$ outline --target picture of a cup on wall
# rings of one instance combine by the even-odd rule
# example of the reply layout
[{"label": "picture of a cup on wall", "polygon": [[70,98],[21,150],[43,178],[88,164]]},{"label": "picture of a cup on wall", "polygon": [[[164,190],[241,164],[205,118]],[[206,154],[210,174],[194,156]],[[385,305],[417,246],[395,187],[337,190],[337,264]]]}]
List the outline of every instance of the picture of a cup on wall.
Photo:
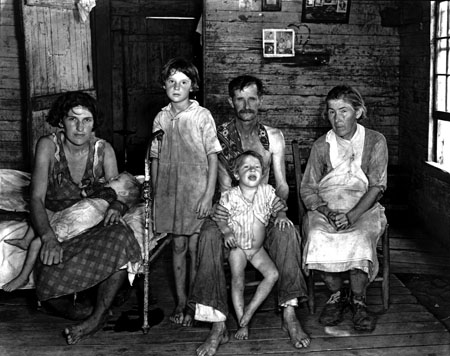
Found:
[{"label": "picture of a cup on wall", "polygon": [[293,57],[295,54],[294,46],[295,42],[295,33],[293,29],[263,29],[263,57]]}]

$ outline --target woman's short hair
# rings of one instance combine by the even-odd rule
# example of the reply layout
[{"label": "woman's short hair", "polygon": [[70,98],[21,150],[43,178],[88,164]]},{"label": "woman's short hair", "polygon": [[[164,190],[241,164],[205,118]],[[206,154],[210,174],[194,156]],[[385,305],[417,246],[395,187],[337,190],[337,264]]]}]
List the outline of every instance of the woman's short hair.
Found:
[{"label": "woman's short hair", "polygon": [[234,161],[232,169],[233,174],[237,174],[242,163],[246,157],[250,156],[254,157],[258,159],[262,168],[262,172],[263,176],[266,170],[264,163],[263,157],[258,152],[251,150],[247,150],[239,155]]},{"label": "woman's short hair", "polygon": [[184,74],[191,80],[192,84],[192,91],[197,92],[199,89],[200,78],[199,75],[198,70],[192,62],[188,61],[183,58],[173,58],[168,61],[164,66],[161,72],[161,81],[164,86],[166,81],[171,75],[177,72],[180,72]]},{"label": "woman's short hair", "polygon": [[326,99],[326,106],[324,112],[324,117],[327,117],[328,105],[329,100],[337,100],[341,99],[347,102],[352,105],[355,110],[362,109],[362,113],[360,119],[363,119],[367,117],[367,109],[365,105],[364,101],[359,91],[351,86],[345,85],[341,85],[335,87],[328,92]]},{"label": "woman's short hair", "polygon": [[81,106],[87,109],[92,115],[94,123],[93,127],[94,131],[99,125],[98,113],[96,100],[90,95],[86,93],[78,91],[72,91],[61,94],[55,101],[52,106],[50,110],[46,121],[53,127],[59,127],[62,121],[69,111],[75,107]]},{"label": "woman's short hair", "polygon": [[237,90],[241,91],[245,88],[251,85],[256,85],[257,89],[257,93],[259,97],[263,95],[263,85],[261,80],[256,77],[248,75],[243,75],[237,77],[230,81],[229,85],[228,86],[229,95],[232,99],[235,95],[235,91]]}]

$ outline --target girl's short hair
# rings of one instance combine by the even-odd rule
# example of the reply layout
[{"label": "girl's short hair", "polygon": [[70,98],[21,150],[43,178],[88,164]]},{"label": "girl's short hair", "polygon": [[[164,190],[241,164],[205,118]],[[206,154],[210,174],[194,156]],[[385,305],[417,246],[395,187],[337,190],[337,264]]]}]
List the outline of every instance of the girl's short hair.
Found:
[{"label": "girl's short hair", "polygon": [[97,104],[96,100],[90,95],[84,92],[76,91],[71,91],[62,94],[56,99],[51,108],[49,112],[48,116],[46,120],[51,126],[55,127],[59,127],[60,124],[69,111],[75,107],[81,106],[87,109],[92,115],[94,123],[93,130],[94,130],[99,126],[99,122]]},{"label": "girl's short hair", "polygon": [[258,159],[261,165],[262,169],[263,176],[266,170],[264,163],[263,157],[258,152],[250,150],[247,150],[239,155],[235,160],[233,164],[232,170],[233,174],[237,174],[239,169],[242,164],[243,160],[247,157],[250,156],[254,157]]},{"label": "girl's short hair", "polygon": [[345,85],[341,85],[335,87],[328,92],[326,99],[326,106],[323,114],[325,118],[327,117],[328,105],[329,100],[337,100],[341,99],[349,103],[355,110],[362,109],[362,113],[360,119],[363,119],[367,117],[367,109],[365,105],[364,101],[359,91],[351,86]]},{"label": "girl's short hair", "polygon": [[171,75],[177,72],[180,72],[184,74],[191,80],[192,84],[192,91],[197,92],[199,88],[200,79],[198,71],[196,67],[193,63],[188,61],[183,58],[173,58],[168,61],[164,66],[161,73],[161,81],[164,86],[166,81]]}]

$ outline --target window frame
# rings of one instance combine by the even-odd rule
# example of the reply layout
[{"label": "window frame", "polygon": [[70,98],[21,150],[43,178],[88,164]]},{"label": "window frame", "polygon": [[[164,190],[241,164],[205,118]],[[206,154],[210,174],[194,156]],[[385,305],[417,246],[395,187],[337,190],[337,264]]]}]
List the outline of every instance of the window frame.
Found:
[{"label": "window frame", "polygon": [[[437,165],[441,166],[445,170],[450,170],[438,162],[438,133],[439,121],[450,122],[450,44],[450,1],[446,0],[437,0],[432,2],[431,12],[434,16],[431,16],[431,42],[432,46],[430,55],[431,71],[431,105],[430,139],[431,145],[429,153],[429,159]],[[445,73],[438,73],[438,41],[442,40],[447,39],[446,52],[446,68]],[[439,22],[439,10],[441,2],[447,2],[447,15],[446,36],[438,36]],[[444,93],[446,100],[445,109],[448,111],[442,111],[437,109],[438,83],[438,78],[444,76],[446,84]]]}]

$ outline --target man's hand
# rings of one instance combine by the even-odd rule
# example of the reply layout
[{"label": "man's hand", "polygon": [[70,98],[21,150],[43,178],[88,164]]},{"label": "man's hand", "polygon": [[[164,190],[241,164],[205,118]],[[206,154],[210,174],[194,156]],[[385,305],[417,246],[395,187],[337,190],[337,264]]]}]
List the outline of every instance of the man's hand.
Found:
[{"label": "man's hand", "polygon": [[288,210],[286,202],[282,199],[280,197],[276,196],[272,204],[273,213],[271,214],[275,217],[277,213],[281,211],[286,211]]},{"label": "man's hand", "polygon": [[40,256],[41,260],[44,265],[49,265],[58,264],[62,262],[63,256],[63,250],[60,243],[55,237],[42,240],[42,246],[40,252]]},{"label": "man's hand", "polygon": [[229,215],[229,213],[227,209],[221,205],[220,204],[216,204],[214,212],[211,219],[217,222],[221,221],[224,222],[228,221]]},{"label": "man's hand", "polygon": [[293,223],[284,215],[280,215],[276,217],[274,224],[276,226],[280,229],[278,230],[284,231],[285,228],[292,227],[293,225]]}]

